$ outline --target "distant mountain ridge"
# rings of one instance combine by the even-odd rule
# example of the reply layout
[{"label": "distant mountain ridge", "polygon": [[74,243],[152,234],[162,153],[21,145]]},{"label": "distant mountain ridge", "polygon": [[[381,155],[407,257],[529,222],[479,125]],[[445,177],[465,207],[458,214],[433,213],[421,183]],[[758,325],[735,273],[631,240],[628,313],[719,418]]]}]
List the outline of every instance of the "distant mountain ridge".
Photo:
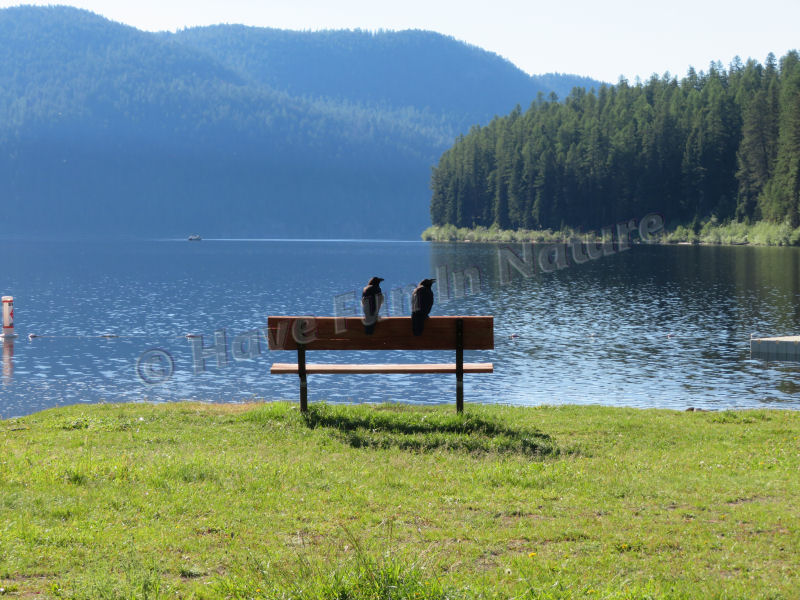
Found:
[{"label": "distant mountain ridge", "polygon": [[[228,25],[189,29],[174,33],[147,33],[79,9],[64,7],[19,7],[0,10],[0,196],[3,200],[2,230],[43,234],[181,235],[187,232],[231,236],[414,237],[428,224],[430,168],[455,136],[550,90],[500,57],[438,34],[418,31],[376,33],[341,31],[306,33]],[[592,81],[571,76],[542,76],[565,86]]]},{"label": "distant mountain ridge", "polygon": [[324,31],[304,32],[230,25],[186,29],[169,36],[181,44],[207,52],[221,63],[248,77],[256,83],[300,97],[328,97],[355,103],[399,107],[412,107],[443,115],[459,115],[466,126],[486,122],[496,115],[504,115],[525,99],[530,103],[539,93],[548,94],[552,91],[564,98],[575,86],[590,87],[598,82],[586,77],[556,74],[529,76],[511,63],[498,55],[431,31],[411,30],[372,33],[367,31]]}]

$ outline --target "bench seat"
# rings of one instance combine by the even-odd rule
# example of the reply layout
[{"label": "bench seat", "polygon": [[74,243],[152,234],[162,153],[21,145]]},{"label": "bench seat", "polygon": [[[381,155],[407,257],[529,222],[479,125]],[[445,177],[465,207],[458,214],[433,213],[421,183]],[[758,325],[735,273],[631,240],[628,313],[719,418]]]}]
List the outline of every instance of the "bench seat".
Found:
[{"label": "bench seat", "polygon": [[[457,374],[457,363],[425,364],[427,363],[415,364],[320,364],[307,363],[306,368],[306,374],[423,374],[427,373],[446,374]],[[270,374],[299,374],[299,368],[297,363],[274,363],[270,370]],[[493,363],[463,363],[463,373],[493,373]]]}]

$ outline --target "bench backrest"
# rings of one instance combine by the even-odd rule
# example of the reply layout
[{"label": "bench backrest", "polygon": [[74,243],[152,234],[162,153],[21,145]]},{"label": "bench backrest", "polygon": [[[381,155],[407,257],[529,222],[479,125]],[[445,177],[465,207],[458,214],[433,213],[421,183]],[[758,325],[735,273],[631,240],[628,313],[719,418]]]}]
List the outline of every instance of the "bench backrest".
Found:
[{"label": "bench backrest", "polygon": [[300,342],[308,350],[452,350],[457,348],[457,321],[461,319],[463,335],[463,349],[494,349],[493,316],[434,316],[426,320],[422,336],[416,336],[412,334],[411,317],[389,317],[379,320],[372,335],[365,334],[362,317],[268,316],[269,350],[296,350]]}]

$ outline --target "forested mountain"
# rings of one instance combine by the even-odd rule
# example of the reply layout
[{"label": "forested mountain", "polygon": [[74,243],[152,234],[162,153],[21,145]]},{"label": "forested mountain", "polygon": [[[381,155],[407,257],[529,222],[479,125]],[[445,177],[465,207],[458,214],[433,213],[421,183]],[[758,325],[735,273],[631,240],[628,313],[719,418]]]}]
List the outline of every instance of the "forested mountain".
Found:
[{"label": "forested mountain", "polygon": [[658,211],[673,224],[692,224],[708,219],[787,222],[793,227],[800,225],[800,56],[794,50],[778,61],[770,54],[765,64],[735,59],[727,70],[719,63],[712,64],[707,73],[691,70],[681,81],[668,75],[632,85],[624,81],[591,91],[576,88],[562,104],[541,96],[524,112],[519,108],[483,127],[475,127],[442,156],[433,175],[431,213],[434,225],[451,224],[461,227],[480,225],[530,229],[572,227],[596,230],[603,226]]},{"label": "forested mountain", "polygon": [[[378,33],[350,32],[301,33],[231,26],[192,29],[173,34],[143,32],[82,10],[64,7],[23,7],[0,10],[0,196],[3,208],[0,224],[4,233],[178,235],[196,231],[206,235],[347,237],[356,236],[415,237],[427,223],[430,168],[465,123],[485,122],[521,102],[528,102],[542,86],[505,60],[444,36],[423,32]],[[579,81],[559,76],[547,83]],[[444,87],[432,85],[447,74]]]},{"label": "forested mountain", "polygon": [[530,77],[500,56],[430,31],[406,31],[396,32],[338,31],[306,32],[224,25],[182,30],[173,36],[180,43],[207,52],[222,63],[249,77],[252,81],[301,97],[325,97],[354,103],[398,108],[413,107],[441,118],[457,133],[467,131],[472,124],[487,122],[496,115],[506,113],[514,106],[508,104],[510,98],[534,99],[538,92],[551,93],[564,97],[576,86],[591,87],[599,82],[586,77],[553,74]]}]

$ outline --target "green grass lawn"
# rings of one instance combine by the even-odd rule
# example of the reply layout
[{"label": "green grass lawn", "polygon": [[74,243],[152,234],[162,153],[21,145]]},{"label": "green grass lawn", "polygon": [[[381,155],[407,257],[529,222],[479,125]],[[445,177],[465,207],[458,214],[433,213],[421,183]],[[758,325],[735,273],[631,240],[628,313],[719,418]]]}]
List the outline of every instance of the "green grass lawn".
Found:
[{"label": "green grass lawn", "polygon": [[68,598],[591,598],[799,598],[800,588],[800,414],[788,411],[684,412],[593,407],[522,408],[468,405],[462,418],[451,407],[313,405],[307,417],[287,403],[228,405],[180,403],[76,406],[0,422],[0,596],[31,597],[38,594]]}]

